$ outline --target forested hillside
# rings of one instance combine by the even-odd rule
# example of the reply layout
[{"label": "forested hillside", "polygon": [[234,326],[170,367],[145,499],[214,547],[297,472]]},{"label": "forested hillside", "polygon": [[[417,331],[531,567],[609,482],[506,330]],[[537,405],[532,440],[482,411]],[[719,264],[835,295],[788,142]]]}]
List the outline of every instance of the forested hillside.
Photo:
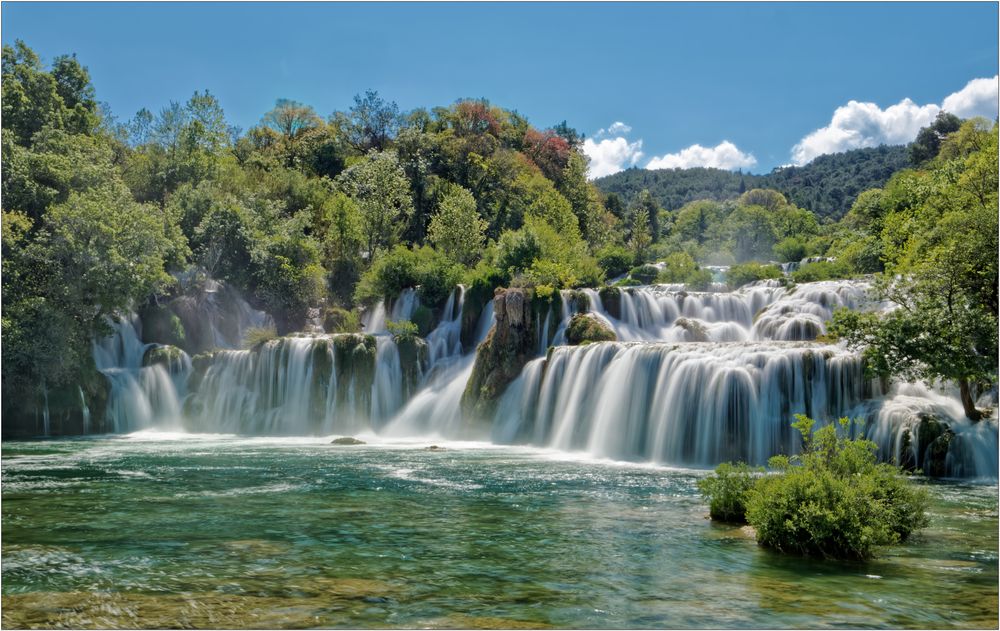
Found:
[{"label": "forested hillside", "polygon": [[910,166],[910,150],[905,146],[880,146],[821,156],[803,167],[780,167],[765,175],[755,175],[710,168],[648,170],[635,168],[597,179],[595,183],[603,192],[617,194],[627,204],[643,189],[647,189],[664,208],[674,210],[695,199],[712,199],[720,201],[735,198],[750,188],[768,188],[777,190],[798,206],[810,210],[820,218],[838,220],[846,213],[855,197],[863,190],[882,186],[897,171]]}]

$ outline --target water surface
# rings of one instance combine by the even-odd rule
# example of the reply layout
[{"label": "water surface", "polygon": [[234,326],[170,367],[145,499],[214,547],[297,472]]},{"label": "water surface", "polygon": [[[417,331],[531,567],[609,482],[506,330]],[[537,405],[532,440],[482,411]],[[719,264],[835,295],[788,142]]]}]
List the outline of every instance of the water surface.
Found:
[{"label": "water surface", "polygon": [[756,627],[997,628],[998,543],[997,486],[965,483],[930,483],[933,501],[930,527],[874,562],[837,563],[786,557],[758,548],[745,530],[711,523],[695,485],[704,472],[579,459],[537,450],[452,443],[431,450],[428,443],[334,446],[326,439],[277,439],[139,434],[128,436],[4,443],[2,449],[2,614],[4,627],[303,627],[626,628]]}]

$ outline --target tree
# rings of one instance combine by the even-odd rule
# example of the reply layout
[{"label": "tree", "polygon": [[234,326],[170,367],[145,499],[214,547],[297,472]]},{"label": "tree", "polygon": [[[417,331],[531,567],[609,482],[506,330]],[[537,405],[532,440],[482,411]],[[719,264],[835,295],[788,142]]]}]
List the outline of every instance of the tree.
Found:
[{"label": "tree", "polygon": [[475,200],[469,191],[458,186],[452,186],[445,195],[430,223],[429,230],[429,237],[432,244],[440,249],[454,261],[467,265],[472,265],[480,258],[485,240],[485,231],[488,223],[481,219],[478,213]]},{"label": "tree", "polygon": [[937,156],[942,142],[948,135],[959,130],[962,120],[953,114],[944,111],[940,111],[931,125],[920,129],[915,140],[909,147],[910,159],[914,165],[919,165]]},{"label": "tree", "polygon": [[354,150],[362,154],[367,153],[372,150],[381,151],[387,149],[389,144],[401,127],[402,121],[398,106],[395,102],[388,102],[381,98],[376,90],[366,90],[364,96],[354,95],[354,104],[347,114],[336,112],[330,122],[339,127]]},{"label": "tree", "polygon": [[771,215],[763,206],[739,206],[725,219],[725,232],[734,245],[733,252],[739,262],[770,256],[772,248],[775,243],[775,232],[771,220]]},{"label": "tree", "polygon": [[[974,385],[978,382],[996,382],[998,357],[998,280],[997,127],[976,141],[983,148],[967,153],[948,146],[953,159],[935,164],[930,170],[893,181],[882,201],[896,200],[885,219],[883,233],[886,269],[876,286],[879,295],[899,307],[885,314],[836,311],[830,331],[844,338],[851,347],[862,349],[871,369],[877,373],[933,382],[944,378],[957,382],[966,416],[977,421],[983,414],[975,408]],[[960,142],[958,135],[944,143]]]},{"label": "tree", "polygon": [[[637,210],[644,210],[648,218],[647,222],[638,224],[642,226],[648,225],[648,229],[650,238],[650,243],[656,243],[660,237],[660,214],[661,208],[648,189],[643,189],[639,193],[632,206],[633,217],[637,217]],[[633,219],[633,233],[635,230],[636,219]]]},{"label": "tree", "polygon": [[644,206],[640,206],[635,212],[633,219],[633,224],[631,237],[629,242],[629,246],[633,253],[634,257],[636,263],[640,263],[644,260],[647,249],[652,242],[649,230],[649,215],[648,211]]},{"label": "tree", "polygon": [[360,212],[362,229],[366,242],[368,258],[370,262],[379,250],[388,250],[396,243],[413,210],[409,183],[394,151],[371,151],[364,159],[348,169],[337,178],[343,190],[354,199]]},{"label": "tree", "polygon": [[285,99],[278,99],[274,108],[265,114],[262,119],[263,124],[282,135],[287,142],[291,143],[306,131],[319,125],[321,121],[312,108],[296,101]]}]

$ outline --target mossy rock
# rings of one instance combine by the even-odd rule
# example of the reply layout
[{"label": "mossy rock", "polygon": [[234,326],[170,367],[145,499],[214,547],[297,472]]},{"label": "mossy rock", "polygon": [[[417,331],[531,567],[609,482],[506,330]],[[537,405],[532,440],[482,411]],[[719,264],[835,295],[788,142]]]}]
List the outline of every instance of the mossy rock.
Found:
[{"label": "mossy rock", "polygon": [[702,322],[690,318],[680,317],[675,321],[675,325],[684,329],[691,337],[691,341],[696,342],[710,342],[707,330]]},{"label": "mossy rock", "polygon": [[335,445],[363,445],[367,443],[359,439],[353,437],[345,436],[333,440],[330,444]]},{"label": "mossy rock", "polygon": [[180,348],[172,345],[159,345],[148,348],[143,357],[142,364],[145,367],[157,365],[162,365],[169,370],[172,365],[176,365],[181,361],[184,354]]},{"label": "mossy rock", "polygon": [[618,287],[607,286],[601,288],[598,293],[605,311],[612,317],[616,319],[621,319],[622,289]]},{"label": "mossy rock", "polygon": [[168,308],[157,304],[145,304],[138,312],[144,342],[183,347],[186,341],[186,331],[180,318]]},{"label": "mossy rock", "polygon": [[212,364],[214,359],[214,352],[210,351],[197,354],[191,358],[192,368],[188,378],[187,387],[190,392],[194,392],[198,390],[202,382],[207,371]]},{"label": "mossy rock", "polygon": [[616,341],[618,336],[602,321],[590,313],[573,315],[567,327],[565,334],[568,345],[581,345],[595,342]]},{"label": "mossy rock", "polygon": [[429,357],[429,350],[425,340],[416,336],[406,336],[396,339],[404,385],[404,391],[409,395],[416,391],[421,376],[428,365]]}]

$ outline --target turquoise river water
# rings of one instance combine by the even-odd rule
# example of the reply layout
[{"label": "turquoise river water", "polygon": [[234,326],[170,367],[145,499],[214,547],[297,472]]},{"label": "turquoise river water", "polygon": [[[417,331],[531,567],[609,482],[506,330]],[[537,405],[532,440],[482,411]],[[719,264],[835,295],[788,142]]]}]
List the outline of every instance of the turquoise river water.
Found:
[{"label": "turquoise river water", "polygon": [[930,527],[873,562],[848,564],[786,557],[759,548],[744,529],[710,523],[695,484],[705,472],[577,459],[540,450],[452,442],[431,450],[427,442],[348,446],[330,445],[328,439],[277,439],[144,434],[2,444],[2,621],[4,627],[463,628],[805,628],[828,627],[907,628],[996,628],[998,620],[998,513],[996,485],[927,482],[933,497]]}]

